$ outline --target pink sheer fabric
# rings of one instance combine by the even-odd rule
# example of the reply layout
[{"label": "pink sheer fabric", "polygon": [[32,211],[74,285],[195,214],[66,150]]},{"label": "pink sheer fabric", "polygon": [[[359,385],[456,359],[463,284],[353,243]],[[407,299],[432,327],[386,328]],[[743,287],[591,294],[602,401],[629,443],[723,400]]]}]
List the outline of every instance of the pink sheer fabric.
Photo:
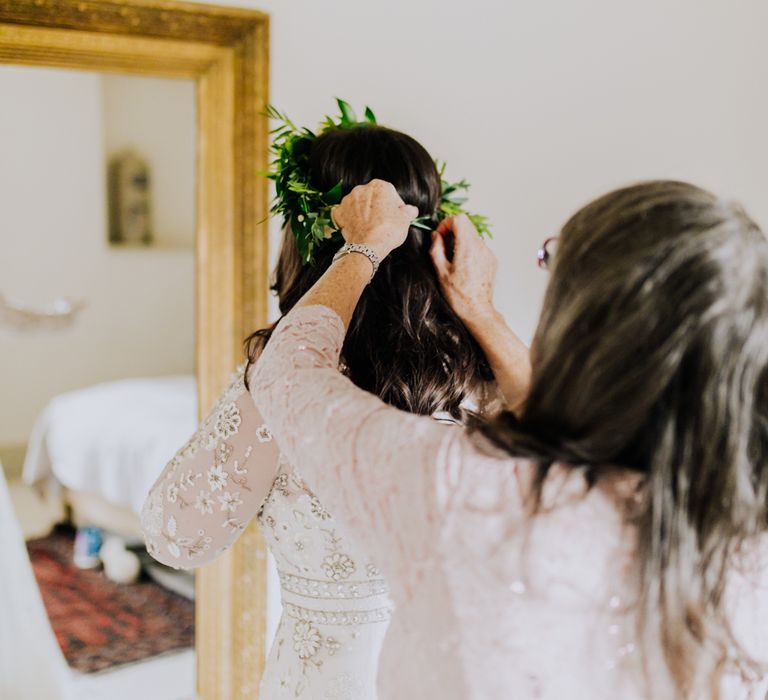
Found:
[{"label": "pink sheer fabric", "polygon": [[[316,306],[296,309],[285,318],[272,337],[252,376],[252,395],[290,462],[300,464],[303,478],[344,527],[354,533],[387,578],[396,610],[383,648],[378,683],[380,700],[415,698],[494,700],[501,698],[581,698],[593,700],[653,698],[659,700],[674,696],[660,671],[657,651],[639,648],[635,635],[632,571],[635,531],[625,522],[634,494],[632,476],[617,475],[588,490],[580,471],[557,467],[545,486],[542,510],[532,519],[525,514],[524,499],[534,467],[526,460],[514,460],[463,429],[398,411],[357,388],[337,371],[345,328],[332,310]],[[751,650],[765,658],[766,590],[750,580],[734,598],[733,620]],[[723,686],[725,699],[765,697],[766,678],[726,677]],[[645,681],[642,658],[650,670],[652,690]]]}]

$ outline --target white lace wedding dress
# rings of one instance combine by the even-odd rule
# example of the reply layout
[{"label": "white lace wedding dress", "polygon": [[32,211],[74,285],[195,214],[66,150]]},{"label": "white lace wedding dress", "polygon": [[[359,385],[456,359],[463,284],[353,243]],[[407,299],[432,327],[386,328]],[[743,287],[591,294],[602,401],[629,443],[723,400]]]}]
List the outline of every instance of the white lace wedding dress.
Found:
[{"label": "white lace wedding dress", "polygon": [[278,566],[282,596],[283,612],[265,670],[261,698],[311,698],[315,700],[374,700],[375,688],[379,654],[392,609],[386,584],[375,565],[355,543],[341,531],[333,517],[288,464],[282,462],[278,475],[259,515],[260,525]]},{"label": "white lace wedding dress", "polygon": [[168,464],[150,492],[141,517],[148,551],[158,560],[176,568],[191,568],[207,564],[231,545],[251,518],[256,515],[277,565],[280,579],[283,611],[262,679],[259,700],[295,699],[318,700],[374,700],[379,654],[392,612],[387,586],[375,565],[353,538],[347,535],[281,454],[244,385],[242,368],[193,437]]}]

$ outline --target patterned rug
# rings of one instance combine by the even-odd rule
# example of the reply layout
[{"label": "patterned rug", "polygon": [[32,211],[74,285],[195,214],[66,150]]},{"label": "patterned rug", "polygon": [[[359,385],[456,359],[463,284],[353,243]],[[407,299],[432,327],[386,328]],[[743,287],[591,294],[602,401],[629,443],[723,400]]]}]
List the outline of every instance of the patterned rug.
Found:
[{"label": "patterned rug", "polygon": [[89,673],[140,660],[173,650],[190,647],[194,644],[194,603],[145,578],[128,585],[113,583],[99,570],[81,570],[72,563],[74,533],[71,528],[57,527],[50,535],[27,543],[33,567],[54,632],[70,666],[79,671]]}]

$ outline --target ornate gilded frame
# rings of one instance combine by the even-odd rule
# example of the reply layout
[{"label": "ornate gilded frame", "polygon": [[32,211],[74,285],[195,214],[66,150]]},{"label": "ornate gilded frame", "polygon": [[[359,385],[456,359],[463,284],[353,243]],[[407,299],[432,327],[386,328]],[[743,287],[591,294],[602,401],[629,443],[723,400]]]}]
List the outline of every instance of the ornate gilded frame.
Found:
[{"label": "ornate gilded frame", "polygon": [[[197,276],[197,371],[201,407],[210,406],[242,354],[242,339],[254,328],[267,321],[267,228],[268,192],[266,180],[257,176],[267,165],[268,126],[261,114],[267,101],[269,64],[269,16],[260,12],[190,3],[143,0],[6,0],[0,4],[0,63],[105,71],[194,79],[197,86],[198,156],[196,272]],[[264,544],[257,529],[252,525],[228,554],[199,572],[197,587],[197,691],[204,700],[254,700],[265,659],[266,609],[266,561]]]}]

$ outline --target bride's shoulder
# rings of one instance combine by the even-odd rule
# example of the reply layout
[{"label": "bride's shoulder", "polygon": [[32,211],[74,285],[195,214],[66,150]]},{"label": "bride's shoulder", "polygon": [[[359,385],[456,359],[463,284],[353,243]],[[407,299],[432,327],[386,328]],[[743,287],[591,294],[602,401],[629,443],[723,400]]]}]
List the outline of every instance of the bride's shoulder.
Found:
[{"label": "bride's shoulder", "polygon": [[474,414],[484,416],[491,416],[503,410],[504,406],[504,398],[499,389],[498,384],[494,381],[487,381],[480,384],[473,393],[466,397],[462,404],[462,409]]}]

